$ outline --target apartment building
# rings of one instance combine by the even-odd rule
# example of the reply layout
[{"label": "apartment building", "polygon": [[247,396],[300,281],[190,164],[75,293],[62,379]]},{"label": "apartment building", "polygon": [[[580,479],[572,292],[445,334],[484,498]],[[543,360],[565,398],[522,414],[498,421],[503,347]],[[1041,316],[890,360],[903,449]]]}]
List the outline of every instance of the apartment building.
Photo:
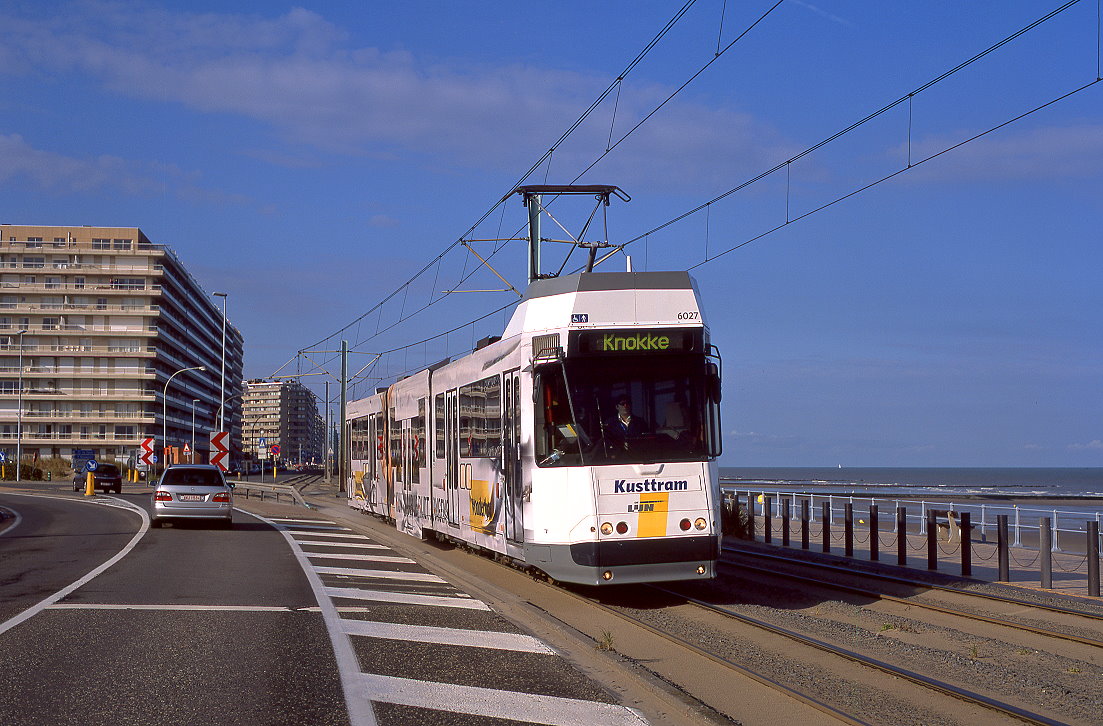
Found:
[{"label": "apartment building", "polygon": [[239,331],[224,319],[226,298],[214,297],[200,286],[169,247],[152,243],[138,228],[37,226],[0,224],[0,448],[13,460],[18,448],[24,457],[71,457],[74,449],[92,450],[98,460],[125,460],[138,449],[143,438],[156,438],[157,454],[163,458],[166,429],[170,460],[187,461],[183,448],[194,449],[193,461],[206,463],[210,430],[217,430],[219,410],[225,399],[224,424],[240,452],[243,340]]},{"label": "apartment building", "polygon": [[309,389],[296,380],[269,381],[258,379],[244,382],[244,423],[243,448],[245,457],[252,459],[268,459],[272,445],[280,446],[280,459],[285,462],[321,464],[324,460],[325,434],[323,421],[319,413],[317,398]]}]

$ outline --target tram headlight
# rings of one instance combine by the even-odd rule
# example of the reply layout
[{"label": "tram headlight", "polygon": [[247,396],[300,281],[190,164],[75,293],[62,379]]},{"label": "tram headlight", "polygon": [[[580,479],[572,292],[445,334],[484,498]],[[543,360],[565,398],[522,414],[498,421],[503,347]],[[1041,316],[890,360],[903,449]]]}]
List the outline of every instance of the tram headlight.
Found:
[{"label": "tram headlight", "polygon": [[616,529],[617,533],[622,535],[627,533],[629,528],[626,522],[621,521],[616,525]]},{"label": "tram headlight", "polygon": [[612,534],[613,530],[613,526],[610,523],[606,522],[601,524],[600,528],[601,534],[608,536]]},{"label": "tram headlight", "polygon": [[697,518],[694,523],[697,530],[704,530],[707,526],[707,521],[703,518]]}]

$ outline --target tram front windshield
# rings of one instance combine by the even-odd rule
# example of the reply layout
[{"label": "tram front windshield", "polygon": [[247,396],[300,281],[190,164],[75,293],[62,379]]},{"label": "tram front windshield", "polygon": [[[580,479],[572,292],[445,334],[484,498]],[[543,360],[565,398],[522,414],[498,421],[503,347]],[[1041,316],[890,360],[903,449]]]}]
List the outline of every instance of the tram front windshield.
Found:
[{"label": "tram front windshield", "polygon": [[710,448],[708,444],[709,428],[706,424],[707,391],[706,366],[703,357],[687,355],[645,359],[592,359],[571,360],[541,367],[536,412],[536,459],[539,466],[565,466],[707,460]]}]

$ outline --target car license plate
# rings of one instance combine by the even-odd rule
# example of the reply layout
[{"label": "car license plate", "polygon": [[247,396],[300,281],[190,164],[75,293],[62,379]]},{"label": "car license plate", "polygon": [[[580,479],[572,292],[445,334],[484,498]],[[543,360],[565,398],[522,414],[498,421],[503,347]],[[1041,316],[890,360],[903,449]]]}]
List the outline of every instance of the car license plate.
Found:
[{"label": "car license plate", "polygon": [[180,494],[178,496],[179,500],[184,501],[203,501],[204,497],[203,495],[193,494]]}]

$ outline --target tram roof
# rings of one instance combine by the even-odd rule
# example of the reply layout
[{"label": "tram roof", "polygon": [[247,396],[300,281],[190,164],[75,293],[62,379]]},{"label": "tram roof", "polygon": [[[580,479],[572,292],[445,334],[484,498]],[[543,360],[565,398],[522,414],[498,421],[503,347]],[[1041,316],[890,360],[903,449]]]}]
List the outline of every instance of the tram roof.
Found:
[{"label": "tram roof", "polygon": [[560,277],[534,280],[526,289],[524,299],[527,300],[569,293],[640,289],[662,290],[681,289],[693,289],[693,283],[688,271],[654,271],[652,272],[601,272],[579,273]]}]

